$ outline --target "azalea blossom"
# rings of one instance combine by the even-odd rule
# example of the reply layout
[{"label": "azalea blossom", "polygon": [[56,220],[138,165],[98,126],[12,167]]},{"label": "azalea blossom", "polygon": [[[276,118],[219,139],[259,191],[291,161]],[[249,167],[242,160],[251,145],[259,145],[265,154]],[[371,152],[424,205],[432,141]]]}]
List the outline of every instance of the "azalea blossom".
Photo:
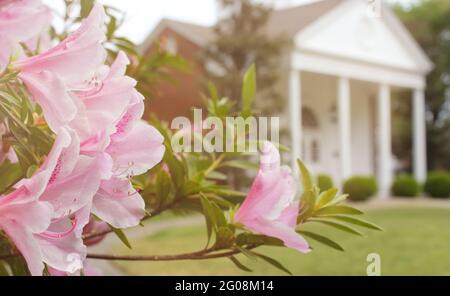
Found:
[{"label": "azalea blossom", "polygon": [[277,238],[283,241],[286,246],[297,250],[301,252],[306,253],[310,251],[309,245],[304,238],[295,231],[297,223],[297,218],[299,211],[299,200],[297,197],[297,184],[288,166],[280,166],[280,154],[276,147],[270,142],[266,142],[263,147],[261,155],[261,162],[259,171],[245,200],[235,215],[235,220],[254,232]]},{"label": "azalea blossom", "polygon": [[88,174],[83,169],[94,169],[93,165],[100,165],[100,160],[95,159],[89,160],[79,154],[79,144],[75,132],[64,129],[59,132],[51,151],[43,165],[31,178],[20,181],[13,192],[6,196],[0,198],[0,228],[5,231],[12,240],[25,259],[32,275],[41,275],[44,267],[43,262],[59,270],[69,270],[74,262],[68,260],[70,254],[76,254],[82,263],[86,255],[86,250],[80,235],[74,232],[78,222],[71,214],[81,208],[88,203],[99,187],[102,170],[93,170],[94,173]]},{"label": "azalea blossom", "polygon": [[[0,1],[0,45],[0,71],[2,71],[8,63],[12,56],[18,57],[23,55],[19,43],[24,43],[28,46],[30,50],[35,50],[48,40],[48,34],[46,34],[49,28],[52,19],[50,9],[39,0],[16,0],[14,1]],[[34,22],[30,26],[30,20]]]}]

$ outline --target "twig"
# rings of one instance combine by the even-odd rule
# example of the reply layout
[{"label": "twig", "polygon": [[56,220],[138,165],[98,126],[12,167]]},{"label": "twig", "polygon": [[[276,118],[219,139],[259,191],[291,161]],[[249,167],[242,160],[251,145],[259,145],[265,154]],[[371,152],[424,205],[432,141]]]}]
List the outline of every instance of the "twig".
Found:
[{"label": "twig", "polygon": [[[228,257],[241,253],[241,250],[234,250],[225,252],[213,253],[218,250],[211,248],[200,251],[175,255],[151,255],[147,256],[119,255],[95,254],[88,254],[87,258],[99,260],[118,261],[170,261],[193,260],[206,260],[210,259]],[[258,246],[251,246],[246,248],[246,250],[250,250],[255,248]]]}]

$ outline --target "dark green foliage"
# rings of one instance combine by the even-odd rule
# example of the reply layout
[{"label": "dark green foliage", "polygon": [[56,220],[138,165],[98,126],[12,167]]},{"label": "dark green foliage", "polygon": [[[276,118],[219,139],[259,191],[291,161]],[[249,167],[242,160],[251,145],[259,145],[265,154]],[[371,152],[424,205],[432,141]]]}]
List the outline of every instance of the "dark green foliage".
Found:
[{"label": "dark green foliage", "polygon": [[437,198],[446,198],[450,197],[450,173],[442,171],[437,171],[429,174],[425,183],[424,188],[425,192],[432,197]]},{"label": "dark green foliage", "polygon": [[362,201],[367,200],[372,197],[377,193],[378,188],[376,180],[374,177],[364,176],[356,176],[349,179],[344,183],[343,192],[349,195],[349,200],[356,201]]},{"label": "dark green foliage", "polygon": [[409,175],[401,175],[396,177],[392,185],[391,191],[392,195],[399,197],[414,197],[418,195],[420,191],[420,185],[414,177]]},{"label": "dark green foliage", "polygon": [[325,191],[330,189],[333,188],[334,184],[332,179],[331,176],[324,174],[320,174],[322,175],[318,175],[317,180],[317,184],[319,188],[321,191]]}]

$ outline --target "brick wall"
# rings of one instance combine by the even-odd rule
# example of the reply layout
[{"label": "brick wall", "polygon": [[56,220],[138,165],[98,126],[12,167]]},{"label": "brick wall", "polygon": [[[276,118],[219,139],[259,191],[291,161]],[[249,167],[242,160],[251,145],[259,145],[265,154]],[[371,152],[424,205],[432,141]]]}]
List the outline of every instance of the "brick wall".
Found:
[{"label": "brick wall", "polygon": [[[191,68],[189,72],[185,73],[178,71],[171,71],[170,74],[174,81],[173,82],[165,81],[161,82],[158,86],[158,93],[152,98],[148,98],[151,102],[149,111],[156,114],[160,119],[168,121],[178,116],[186,116],[192,119],[192,108],[201,106],[202,102],[201,96],[204,73],[203,67],[199,61],[202,49],[197,45],[187,39],[169,28],[165,28],[160,34],[157,39],[162,44],[170,38],[175,38],[177,46],[177,54],[190,62]],[[150,47],[147,54],[150,54],[154,48]]]}]

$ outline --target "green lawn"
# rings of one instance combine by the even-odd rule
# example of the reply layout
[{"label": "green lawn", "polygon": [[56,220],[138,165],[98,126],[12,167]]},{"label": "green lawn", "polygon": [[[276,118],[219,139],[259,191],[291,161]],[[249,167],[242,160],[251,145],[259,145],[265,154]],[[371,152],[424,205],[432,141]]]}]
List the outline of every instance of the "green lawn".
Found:
[{"label": "green lawn", "polygon": [[[296,275],[365,275],[367,265],[366,258],[369,253],[378,253],[381,257],[382,275],[450,275],[450,209],[430,208],[395,208],[393,209],[380,209],[367,211],[366,219],[376,223],[384,228],[385,232],[365,231],[368,237],[362,238],[342,233],[317,225],[311,225],[306,228],[316,230],[336,240],[345,248],[346,252],[339,252],[324,246],[313,243],[314,251],[308,255],[304,255],[292,250],[281,248],[261,248],[262,253],[272,256],[281,262]],[[206,261],[161,262],[128,263],[118,262],[117,265],[125,272],[132,275],[283,275],[280,271],[262,262],[256,262],[240,256],[241,261],[253,269],[254,273],[247,273],[238,269],[227,259],[217,259]],[[116,248],[116,253],[125,254],[131,253],[142,254],[168,254],[199,250],[204,246],[205,232],[203,227],[198,226],[189,228],[164,231],[152,236],[133,242],[134,251],[127,251],[121,247]]]}]

